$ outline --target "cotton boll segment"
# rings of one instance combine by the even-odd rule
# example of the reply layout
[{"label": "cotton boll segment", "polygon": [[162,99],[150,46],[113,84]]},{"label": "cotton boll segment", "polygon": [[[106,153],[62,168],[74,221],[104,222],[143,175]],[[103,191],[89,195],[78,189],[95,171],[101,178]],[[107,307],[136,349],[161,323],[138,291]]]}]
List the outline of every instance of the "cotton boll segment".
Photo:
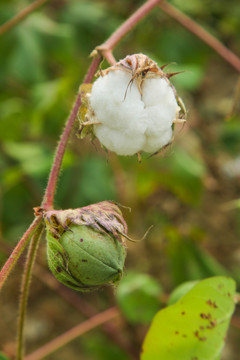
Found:
[{"label": "cotton boll segment", "polygon": [[93,86],[90,101],[91,108],[93,109],[97,120],[102,124],[94,126],[94,131],[96,136],[102,144],[108,149],[120,155],[133,155],[141,150],[145,140],[145,133],[147,126],[147,119],[143,116],[144,108],[144,104],[136,84],[135,82],[128,88],[129,81],[131,80],[131,74],[118,70],[110,72],[106,75],[97,79]]},{"label": "cotton boll segment", "polygon": [[101,126],[96,126],[95,133],[96,136],[103,145],[108,149],[120,155],[133,155],[140,151],[143,147],[145,142],[145,138],[144,134],[135,132],[135,136],[129,135],[124,131],[121,131],[114,129],[108,127],[103,125],[99,125]]},{"label": "cotton boll segment", "polygon": [[136,54],[127,57],[115,65],[101,72],[101,75],[93,84],[89,102],[89,107],[88,118],[89,124],[95,124],[93,127],[94,134],[99,140],[104,147],[120,155],[133,155],[142,151],[153,153],[158,151],[163,147],[171,142],[173,131],[173,122],[178,118],[180,109],[177,102],[175,90],[168,79],[168,75],[163,72],[157,65],[157,64],[143,54]]},{"label": "cotton boll segment", "polygon": [[152,78],[146,79],[143,84],[142,89],[142,94],[143,92],[142,99],[143,101],[147,107],[157,105],[161,105],[165,103],[170,103],[174,101],[176,102],[176,101],[173,89],[166,78],[162,77],[158,77],[156,78]]},{"label": "cotton boll segment", "polygon": [[161,136],[147,136],[145,142],[144,146],[142,148],[143,151],[149,153],[154,153],[165,146],[171,142],[172,136],[172,129],[170,128],[165,131],[163,131],[161,132]]},{"label": "cotton boll segment", "polygon": [[97,79],[93,85],[90,101],[90,105],[94,111],[97,118],[102,124],[115,129],[123,129],[127,126],[129,129],[140,128],[143,132],[142,125],[136,120],[140,117],[144,107],[144,104],[141,100],[141,96],[135,83],[129,89],[126,96],[126,90],[131,77],[129,73],[127,73],[119,70],[110,72],[106,75]]}]

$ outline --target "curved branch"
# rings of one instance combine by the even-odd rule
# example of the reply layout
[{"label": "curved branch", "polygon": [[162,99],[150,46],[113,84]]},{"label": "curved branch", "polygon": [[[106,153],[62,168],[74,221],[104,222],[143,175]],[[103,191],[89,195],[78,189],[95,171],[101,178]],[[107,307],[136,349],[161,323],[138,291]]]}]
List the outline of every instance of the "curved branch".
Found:
[{"label": "curved branch", "polygon": [[21,21],[26,18],[29,14],[49,0],[36,0],[31,4],[21,11],[15,16],[11,19],[0,26],[0,35],[1,35],[11,29],[15,26]]},{"label": "curved branch", "polygon": [[[81,105],[81,93],[78,93],[77,97],[64,129],[57,147],[54,160],[49,177],[48,183],[42,203],[41,207],[47,210],[52,209],[57,182],[60,171],[63,158],[69,138],[73,125],[78,113],[79,109]],[[94,58],[85,78],[83,82],[87,83],[91,82],[98,67],[101,61],[101,56],[99,55],[95,58]]]},{"label": "curved branch", "polygon": [[39,227],[42,221],[42,216],[40,215],[38,216],[37,216],[24,234],[21,239],[18,243],[8,259],[2,269],[0,273],[0,290],[17,261],[20,256],[27,245],[30,239]]},{"label": "curved branch", "polygon": [[[43,201],[42,206],[45,210],[49,210],[53,208],[53,202],[58,178],[64,154],[73,125],[78,113],[79,109],[81,105],[81,93],[79,93],[75,102],[73,108],[69,117],[67,121],[58,145],[49,178]],[[128,19],[101,45],[96,47],[104,56],[104,52],[106,52],[106,58],[113,64],[115,60],[111,52],[111,51],[126,34],[145,16],[158,4],[163,0],[149,0],[143,5]],[[91,82],[96,71],[101,61],[102,56],[97,55],[93,60],[91,65],[85,78],[83,82],[87,83]]]},{"label": "curved branch", "polygon": [[[62,134],[56,151],[52,167],[50,173],[47,186],[41,206],[43,209],[48,210],[52,209],[57,182],[59,175],[63,158],[71,131],[81,105],[81,93],[78,93],[77,97]],[[113,33],[105,43],[98,47],[99,50],[107,51],[107,56],[110,61],[114,63],[114,58],[111,53],[111,51],[124,36],[145,16],[162,0],[149,0],[142,6]],[[29,240],[40,224],[42,219],[39,215],[33,222],[23,236],[15,248],[13,252],[3,267],[0,273],[0,290],[16,262],[23,251]],[[99,53],[97,56],[93,58],[92,62],[83,83],[88,83],[92,81],[94,75],[100,63],[102,58]],[[25,14],[30,12],[28,7],[28,12],[25,8]],[[39,2],[44,0],[39,0],[35,3],[39,4]],[[26,15],[21,15],[22,19]]]},{"label": "curved branch", "polygon": [[87,320],[81,323],[68,331],[57,337],[37,350],[31,354],[26,356],[24,360],[39,360],[54,352],[71,341],[83,334],[98,326],[111,320],[119,316],[119,312],[117,308],[113,307],[103,312],[98,314]]},{"label": "curved branch", "polygon": [[186,15],[176,8],[167,2],[163,2],[162,4],[159,4],[160,8],[171,17],[178,21],[182,25],[191,32],[201,39],[205,43],[213,49],[226,61],[240,73],[240,58],[236,55],[230,50],[221,43],[221,42]]},{"label": "curved branch", "polygon": [[42,233],[43,229],[42,223],[32,237],[27,256],[27,259],[24,268],[24,272],[22,282],[21,291],[21,295],[19,305],[19,318],[18,323],[17,344],[17,360],[22,360],[24,352],[24,327],[27,304],[29,289],[31,280],[31,276],[37,250]]},{"label": "curved branch", "polygon": [[122,38],[137,24],[155,7],[164,0],[149,0],[146,2],[131,16],[101,45],[96,47],[97,50],[113,50]]}]

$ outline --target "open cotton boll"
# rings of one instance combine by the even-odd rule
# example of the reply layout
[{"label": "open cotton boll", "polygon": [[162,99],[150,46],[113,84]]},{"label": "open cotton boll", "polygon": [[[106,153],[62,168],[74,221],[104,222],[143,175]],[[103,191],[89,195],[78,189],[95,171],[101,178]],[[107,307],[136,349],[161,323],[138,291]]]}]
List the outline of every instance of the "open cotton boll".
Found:
[{"label": "open cotton boll", "polygon": [[[144,109],[144,104],[141,100],[141,96],[135,83],[133,84],[129,90],[126,96],[125,95],[128,84],[131,79],[131,75],[122,71],[113,71],[102,77],[100,77],[94,82],[90,99],[90,105],[93,110],[98,121],[107,126],[114,129],[123,129],[127,128],[132,131],[139,129],[142,134],[145,130],[144,123],[138,121]],[[95,130],[99,127],[96,125]]]},{"label": "open cotton boll", "polygon": [[153,153],[157,152],[163,147],[171,142],[173,131],[173,122],[178,118],[180,109],[174,87],[171,84],[167,76],[157,65],[157,64],[143,54],[135,54],[137,55],[128,56],[115,65],[101,72],[101,75],[93,84],[89,102],[89,111],[87,115],[89,125],[93,124],[93,133],[99,140],[104,147],[120,155],[132,155],[143,151]]}]

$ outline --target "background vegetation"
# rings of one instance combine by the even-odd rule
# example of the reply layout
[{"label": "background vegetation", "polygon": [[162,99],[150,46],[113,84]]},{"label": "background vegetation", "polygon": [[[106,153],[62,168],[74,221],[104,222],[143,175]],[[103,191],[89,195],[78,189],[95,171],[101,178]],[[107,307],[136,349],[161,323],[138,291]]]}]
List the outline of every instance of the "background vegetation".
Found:
[{"label": "background vegetation", "polygon": [[[136,293],[124,311],[125,317],[117,320],[114,325],[121,336],[128,341],[133,352],[138,351],[152,317],[171,291],[184,281],[200,279],[215,275],[228,274],[240,283],[240,248],[239,244],[240,216],[238,199],[240,187],[240,119],[239,92],[236,96],[238,72],[205,44],[157,7],[120,44],[114,53],[117,59],[139,52],[146,54],[162,65],[173,62],[178,64],[168,66],[171,71],[188,70],[172,80],[185,103],[188,113],[188,124],[177,129],[173,145],[163,155],[144,156],[141,164],[133,157],[118,157],[113,154],[106,155],[97,142],[93,145],[88,139],[79,141],[73,132],[65,157],[55,203],[56,208],[74,208],[105,200],[115,200],[133,210],[123,209],[131,237],[139,239],[150,225],[155,225],[146,239],[139,243],[130,243],[126,265],[126,292],[131,291],[127,281],[138,274],[146,274],[152,277],[144,280],[151,296]],[[52,0],[28,17],[19,25],[0,38],[0,169],[1,173],[0,196],[0,262],[4,263],[10,250],[16,243],[34,217],[32,208],[39,205],[45,188],[56,143],[83,77],[90,62],[88,54],[98,45],[140,5],[142,1],[113,0],[109,1]],[[30,352],[77,324],[94,312],[99,312],[114,304],[114,297],[109,289],[90,294],[74,293],[81,305],[78,312],[63,296],[70,298],[72,293],[55,284],[46,266],[45,241],[43,237],[31,287],[26,328],[27,348]],[[189,15],[234,52],[240,55],[240,4],[238,0],[215,2],[208,0],[175,0],[170,2]],[[128,354],[118,346],[99,328],[75,340],[56,354],[50,355],[48,359],[128,359]],[[14,353],[18,294],[21,268],[21,260],[0,297],[0,346],[10,356]],[[223,359],[238,360],[240,351],[240,316],[238,309],[233,319]],[[26,5],[27,1],[0,2],[0,23],[4,23]],[[134,315],[134,308],[143,299],[143,316]],[[47,285],[48,280],[62,292],[62,296]],[[119,291],[118,298],[120,304],[122,297]]]}]

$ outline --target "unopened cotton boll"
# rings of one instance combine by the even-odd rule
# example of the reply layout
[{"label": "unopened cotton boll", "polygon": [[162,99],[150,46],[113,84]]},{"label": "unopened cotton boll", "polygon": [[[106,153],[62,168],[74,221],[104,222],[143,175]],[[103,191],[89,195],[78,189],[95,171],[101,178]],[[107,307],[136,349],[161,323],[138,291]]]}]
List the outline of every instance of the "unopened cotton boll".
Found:
[{"label": "unopened cotton boll", "polygon": [[125,58],[114,66],[101,72],[101,75],[93,84],[89,102],[90,110],[88,114],[88,120],[90,124],[94,124],[93,129],[94,134],[99,140],[104,147],[120,155],[132,155],[142,151],[150,153],[158,152],[162,148],[171,142],[173,134],[173,125],[175,120],[178,119],[180,109],[174,87],[173,87],[168,79],[168,74],[165,74],[157,65],[157,64],[143,54],[136,54]]}]

